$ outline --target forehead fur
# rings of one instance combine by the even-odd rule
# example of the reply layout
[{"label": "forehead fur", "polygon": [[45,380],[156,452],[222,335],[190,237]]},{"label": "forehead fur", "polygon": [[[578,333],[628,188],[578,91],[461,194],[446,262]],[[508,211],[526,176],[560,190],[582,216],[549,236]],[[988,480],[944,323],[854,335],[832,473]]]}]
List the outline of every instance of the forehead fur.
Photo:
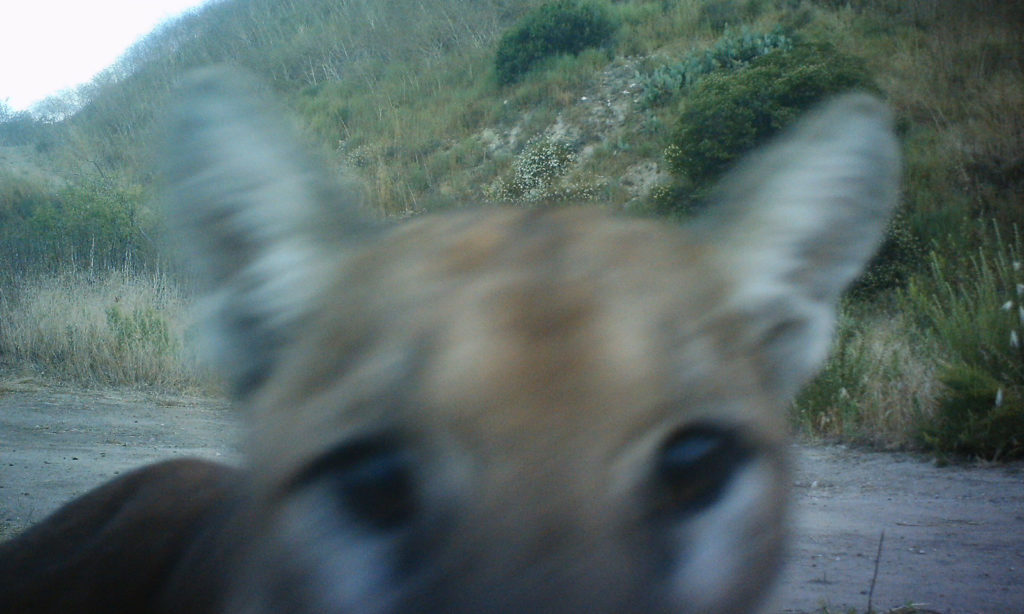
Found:
[{"label": "forehead fur", "polygon": [[497,210],[415,220],[379,238],[359,255],[321,273],[332,276],[307,327],[300,329],[260,398],[271,411],[258,412],[272,447],[285,428],[305,431],[291,440],[308,444],[284,454],[309,455],[362,429],[380,429],[399,422],[410,432],[437,432],[492,452],[505,445],[563,446],[575,440],[596,454],[608,455],[639,432],[661,433],[687,421],[710,417],[755,426],[771,441],[782,434],[780,411],[759,388],[757,361],[736,339],[737,321],[720,309],[730,281],[707,255],[707,244],[676,229],[642,220],[610,218],[592,210],[568,209],[544,212]]}]

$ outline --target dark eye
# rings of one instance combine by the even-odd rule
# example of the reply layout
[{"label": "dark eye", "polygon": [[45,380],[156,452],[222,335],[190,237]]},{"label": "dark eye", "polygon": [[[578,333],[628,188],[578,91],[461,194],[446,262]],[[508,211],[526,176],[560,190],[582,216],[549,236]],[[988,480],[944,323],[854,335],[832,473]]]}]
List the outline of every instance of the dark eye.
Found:
[{"label": "dark eye", "polygon": [[339,511],[374,530],[381,532],[401,529],[412,521],[417,512],[412,453],[391,438],[368,438],[346,443],[319,459],[304,472],[296,485],[315,484],[329,488],[338,503]]},{"label": "dark eye", "polygon": [[658,451],[655,461],[655,479],[658,486],[658,507],[662,512],[689,514],[695,513],[717,501],[735,474],[747,464],[753,455],[753,447],[742,439],[735,431],[714,426],[697,424],[687,426],[672,433]]}]

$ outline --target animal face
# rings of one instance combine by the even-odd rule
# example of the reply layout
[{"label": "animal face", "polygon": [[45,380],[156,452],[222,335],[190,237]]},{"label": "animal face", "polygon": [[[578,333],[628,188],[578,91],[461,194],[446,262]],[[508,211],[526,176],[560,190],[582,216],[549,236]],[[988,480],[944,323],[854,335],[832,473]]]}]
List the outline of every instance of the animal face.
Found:
[{"label": "animal face", "polygon": [[215,315],[221,364],[227,365],[253,421],[246,553],[230,604],[240,611],[437,612],[739,612],[756,605],[778,569],[786,505],[785,406],[826,356],[838,295],[873,253],[897,193],[899,158],[885,108],[870,96],[852,95],[834,100],[740,166],[720,187],[711,217],[682,228],[646,220],[616,218],[594,209],[486,209],[418,218],[392,228],[369,224],[351,195],[332,185],[234,74],[215,71],[196,76],[185,91],[169,165],[175,216],[202,247],[200,257],[221,297]]},{"label": "animal face", "polygon": [[[818,109],[765,149],[750,156],[720,185],[708,216],[685,227],[609,215],[597,209],[482,209],[418,218],[393,226],[371,222],[353,197],[298,147],[278,116],[237,73],[212,68],[189,79],[173,117],[167,164],[169,213],[211,283],[211,353],[229,377],[252,428],[241,473],[206,464],[172,463],[141,470],[71,504],[40,528],[0,552],[0,572],[14,565],[23,581],[0,586],[0,598],[35,611],[60,611],[50,596],[52,560],[94,560],[93,517],[105,528],[102,552],[134,552],[161,537],[161,565],[96,571],[129,596],[82,581],[64,605],[79,611],[126,611],[129,600],[141,611],[401,613],[724,613],[749,611],[759,604],[780,566],[787,497],[785,406],[825,359],[840,293],[872,255],[897,197],[899,160],[887,110],[872,97],[848,94]],[[201,483],[205,497],[184,509],[150,492],[187,492]],[[131,587],[160,586],[158,608]],[[110,501],[130,511],[106,521]]]}]

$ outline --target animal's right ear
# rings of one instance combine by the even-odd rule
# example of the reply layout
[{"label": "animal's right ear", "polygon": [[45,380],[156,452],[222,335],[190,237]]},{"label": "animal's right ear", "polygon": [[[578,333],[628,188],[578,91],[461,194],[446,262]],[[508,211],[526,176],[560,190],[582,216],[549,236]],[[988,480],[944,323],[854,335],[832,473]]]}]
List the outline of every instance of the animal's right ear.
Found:
[{"label": "animal's right ear", "polygon": [[258,92],[254,81],[236,70],[218,66],[191,73],[184,81],[171,112],[162,163],[166,182],[167,215],[180,240],[209,286],[212,325],[205,338],[214,360],[241,394],[251,389],[265,377],[294,326],[305,317],[323,282],[316,269],[344,250],[347,238],[367,227],[368,219],[359,213],[359,199],[353,191],[342,191],[318,161],[299,145],[294,131],[284,120],[285,114]]},{"label": "animal's right ear", "polygon": [[717,193],[718,207],[707,223],[716,238],[720,263],[734,283],[726,308],[743,323],[744,350],[760,355],[773,389],[783,398],[790,398],[822,365],[831,341],[837,303],[843,290],[862,270],[881,242],[889,218],[898,201],[901,167],[899,145],[892,128],[891,112],[881,101],[864,94],[850,94],[835,99],[813,111],[768,146],[750,156],[725,177]]}]

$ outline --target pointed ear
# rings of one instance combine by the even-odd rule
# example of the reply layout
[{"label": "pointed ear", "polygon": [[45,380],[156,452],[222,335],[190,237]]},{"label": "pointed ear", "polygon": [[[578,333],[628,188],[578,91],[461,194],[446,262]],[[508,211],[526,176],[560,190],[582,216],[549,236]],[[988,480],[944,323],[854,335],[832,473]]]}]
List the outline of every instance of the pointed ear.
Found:
[{"label": "pointed ear", "polygon": [[750,157],[725,178],[717,191],[717,208],[708,222],[720,244],[721,263],[735,286],[728,305],[754,323],[747,342],[758,345],[771,381],[782,395],[789,398],[817,371],[827,354],[834,326],[836,305],[843,290],[859,274],[880,243],[889,217],[898,200],[901,160],[888,109],[880,101],[868,95],[854,94],[837,98],[808,115],[769,146]]},{"label": "pointed ear", "polygon": [[344,240],[367,226],[367,220],[359,214],[358,198],[341,190],[315,160],[299,146],[283,112],[260,97],[251,79],[237,71],[219,66],[195,72],[186,78],[171,112],[163,158],[166,189],[167,216],[212,292],[210,346],[219,368],[225,369],[237,389],[247,389],[260,380],[274,362],[276,352],[292,327],[304,317],[320,285],[315,266],[344,247]]}]

